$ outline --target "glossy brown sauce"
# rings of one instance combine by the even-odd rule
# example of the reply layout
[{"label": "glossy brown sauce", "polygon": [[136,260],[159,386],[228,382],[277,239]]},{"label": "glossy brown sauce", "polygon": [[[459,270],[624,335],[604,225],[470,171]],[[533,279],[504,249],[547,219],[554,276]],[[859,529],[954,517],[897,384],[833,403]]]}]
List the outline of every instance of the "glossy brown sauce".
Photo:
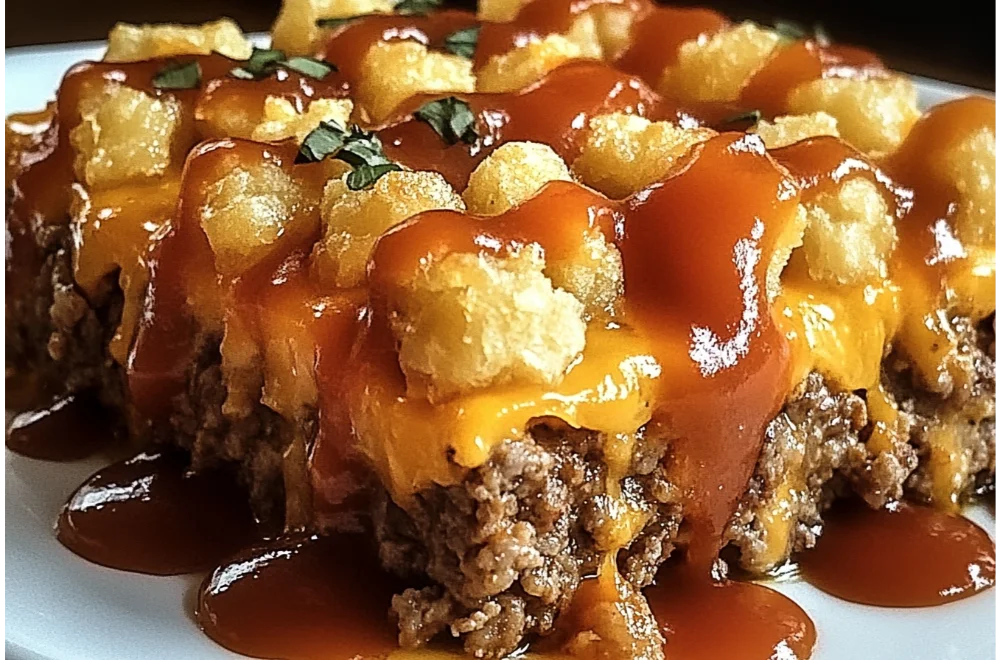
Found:
[{"label": "glossy brown sauce", "polygon": [[745,108],[758,109],[767,117],[788,113],[787,100],[791,91],[801,84],[827,77],[846,78],[886,77],[887,73],[879,58],[870,52],[850,46],[821,44],[810,39],[797,42],[780,51],[747,81],[742,91],[740,101]]},{"label": "glossy brown sauce", "polygon": [[[323,179],[320,167],[293,165],[295,147],[226,139],[203,143],[186,158],[180,206],[153,255],[146,311],[128,362],[129,391],[140,413],[156,421],[184,383],[205,321],[195,320],[198,301],[232,313],[262,336],[286,331],[313,345],[320,401],[320,433],[308,456],[316,519],[329,521],[357,508],[367,478],[349,456],[352,431],[341,401],[343,380],[361,366],[391,370],[401,393],[406,391],[385,322],[385,299],[421,264],[452,252],[492,250],[501,255],[527,242],[539,242],[552,259],[579,248],[588,232],[597,227],[623,252],[627,286],[627,320],[654,338],[664,375],[651,427],[670,430],[675,473],[691,529],[687,570],[666,571],[646,595],[666,634],[668,658],[771,658],[778,650],[808,658],[816,633],[805,612],[775,591],[748,583],[709,581],[725,525],[757,459],[765,427],[787,396],[788,346],[772,322],[764,295],[764,270],[796,198],[754,139],[730,134],[711,139],[678,173],[620,203],[567,183],[552,183],[540,195],[500,217],[485,219],[438,211],[413,218],[380,240],[370,268],[370,290],[320,291],[309,277],[303,249],[317,237],[309,233],[238,280],[221,279],[196,213],[204,198],[204,183],[241,164],[269,160],[306,184],[302,213],[315,214]],[[396,585],[382,575],[368,540],[350,536],[324,538],[293,536],[245,550],[211,573],[200,594],[197,619],[207,634],[227,648],[252,655],[293,658],[342,657],[390,652],[397,643],[386,613]],[[447,147],[427,125],[406,117],[428,98],[412,99],[380,134],[388,156],[414,169],[437,169],[460,190],[474,167],[497,145],[514,140],[544,141],[571,162],[589,117],[614,110],[674,120],[688,111],[650,91],[683,42],[725,28],[726,20],[711,11],[656,8],[638,0],[613,2],[635,12],[637,41],[616,63],[570,62],[518,93],[464,95],[477,114],[480,142]],[[59,522],[59,539],[73,551],[96,563],[132,571],[169,574],[206,569],[252,541],[256,530],[244,496],[226,475],[185,475],[186,461],[176,455],[141,455],[98,472],[73,495]],[[817,550],[800,558],[804,574],[819,587],[850,600],[878,604],[925,605],[963,598],[994,583],[994,548],[984,532],[965,520],[904,506],[898,512],[833,512]],[[374,40],[412,39],[438,49],[448,34],[476,23],[468,12],[442,12],[429,17],[372,17],[333,30],[323,52],[340,70],[321,83],[284,70],[260,82],[229,77],[234,62],[219,55],[176,58],[198,60],[204,71],[202,89],[175,92],[194,128],[191,140],[217,138],[221,117],[237,117],[232,126],[254,126],[267,95],[281,95],[302,110],[311,98],[345,96],[356,81],[361,60]],[[133,64],[84,63],[69,71],[60,90],[56,121],[23,145],[7,210],[7,293],[25,294],[43,257],[29,234],[36,226],[63,222],[73,175],[68,141],[84,87],[110,78],[156,95],[150,80],[169,59]],[[956,136],[993,121],[993,103],[973,100],[947,105],[919,123],[887,170],[915,192],[917,208],[902,231],[903,250],[918,254],[926,243],[928,223],[954,195],[926,177],[925,161]],[[739,105],[780,115],[790,89],[821,77],[884,75],[879,59],[863,51],[802,41],[779,53],[746,85]],[[877,181],[899,210],[908,204],[907,191],[883,182],[879,171],[837,140],[820,138],[773,152],[807,195],[824,189],[847,169]],[[509,25],[483,25],[476,56],[477,66],[520,40],[569,29],[575,17],[600,0],[536,0]],[[29,439],[55,423],[66,407],[38,420],[14,422],[21,451],[44,451]],[[693,113],[710,125],[728,109],[720,105]],[[86,445],[75,439],[69,448],[45,449],[50,457]],[[232,318],[218,318],[210,330],[218,334]]]},{"label": "glossy brown sauce", "polygon": [[816,640],[816,630],[807,613],[787,597],[765,586],[748,582],[718,581],[695,577],[682,571],[671,570],[661,570],[655,585],[643,591],[666,639],[665,655],[672,660],[771,660],[775,658],[804,660],[810,657]]},{"label": "glossy brown sauce", "polygon": [[859,504],[841,504],[826,514],[823,532],[814,548],[797,557],[801,575],[811,584],[839,598],[864,604],[891,607],[919,607],[939,605],[971,596],[995,585],[995,545],[985,531],[964,517],[920,506],[897,503],[886,509],[874,510]]},{"label": "glossy brown sauce", "polygon": [[382,573],[369,536],[342,535],[337,537],[292,536],[246,549],[218,568],[205,580],[200,591],[196,617],[204,632],[216,642],[233,651],[256,657],[281,658],[285,660],[351,660],[358,657],[382,656],[398,648],[396,628],[387,616],[393,594],[403,587]]},{"label": "glossy brown sauce", "polygon": [[246,494],[226,472],[211,470],[188,473],[188,458],[181,453],[140,453],[132,458],[106,467],[94,474],[73,493],[59,518],[56,534],[60,542],[75,553],[92,562],[117,569],[157,575],[172,575],[208,569],[252,540],[257,532]]},{"label": "glossy brown sauce", "polygon": [[996,106],[994,101],[978,97],[969,97],[940,105],[925,114],[914,126],[901,146],[884,165],[891,178],[913,190],[913,208],[898,225],[900,243],[896,253],[896,267],[922,279],[928,288],[936,292],[947,285],[946,267],[953,262],[964,260],[965,254],[943,254],[940,246],[941,222],[954,235],[953,219],[957,192],[949,182],[942,180],[939,173],[944,154],[961,140],[985,128],[995,129]]},{"label": "glossy brown sauce", "polygon": [[654,89],[658,86],[665,68],[676,63],[680,46],[687,41],[696,39],[702,35],[711,35],[726,27],[729,23],[725,17],[713,10],[700,8],[681,8],[658,6],[642,16],[637,16],[631,30],[632,44],[614,63],[616,68],[639,76]]},{"label": "glossy brown sauce", "polygon": [[687,557],[706,576],[720,547],[724,528],[757,460],[765,426],[783,404],[788,392],[788,344],[772,321],[765,291],[765,272],[778,237],[795,212],[796,196],[781,172],[766,157],[759,139],[738,134],[723,134],[703,144],[692,161],[678,173],[627,200],[624,227],[618,232],[625,270],[627,312],[644,331],[656,337],[659,348],[656,355],[664,370],[652,424],[675,437],[671,452],[693,534]]},{"label": "glossy brown sauce", "polygon": [[400,108],[401,120],[379,132],[387,156],[413,169],[439,171],[456,189],[463,190],[474,168],[499,146],[510,141],[534,141],[548,144],[569,164],[578,154],[582,137],[591,117],[612,112],[623,112],[647,116],[669,115],[673,109],[637,78],[622,73],[603,63],[581,61],[568,63],[555,69],[538,82],[518,92],[493,94],[483,93],[458,95],[467,101],[476,115],[479,139],[473,144],[446,145],[428,124],[408,116],[432,97],[415,97]]},{"label": "glossy brown sauce", "polygon": [[[689,554],[706,574],[720,547],[723,530],[755,464],[765,426],[786,399],[788,345],[772,323],[764,292],[764,275],[776,237],[794,212],[796,198],[780,171],[767,159],[758,138],[728,133],[705,143],[683,171],[618,204],[570,183],[552,182],[537,196],[500,216],[483,219],[441,210],[418,215],[381,238],[372,257],[369,276],[377,324],[381,319],[378,306],[422,268],[449,253],[493,251],[503,256],[521,245],[538,242],[553,259],[581,249],[588,232],[596,227],[621,246],[625,270],[627,318],[657,341],[656,357],[664,370],[652,424],[670,429],[681,488],[688,500],[686,511],[695,532]],[[719,172],[727,172],[726,190],[719,191]],[[377,356],[391,351],[382,346],[373,350]],[[369,337],[388,337],[383,329]]]},{"label": "glossy brown sauce", "polygon": [[472,12],[448,10],[431,13],[425,16],[385,15],[375,15],[346,23],[332,30],[326,39],[322,58],[336,65],[338,69],[333,78],[340,81],[345,90],[357,85],[360,78],[362,62],[370,47],[380,41],[389,42],[405,40],[416,41],[431,49],[442,50],[446,38],[454,32],[479,24]]},{"label": "glossy brown sauce", "polygon": [[486,64],[492,56],[501,55],[518,46],[551,34],[563,34],[570,30],[575,19],[589,10],[602,6],[613,6],[620,7],[636,15],[641,15],[650,10],[651,3],[647,0],[538,0],[523,5],[514,20],[504,23],[485,23],[481,31],[475,55],[475,64],[477,68]]},{"label": "glossy brown sauce", "polygon": [[120,441],[121,436],[114,417],[108,412],[91,396],[77,394],[58,399],[44,408],[19,413],[7,423],[6,447],[12,451],[31,458],[54,461],[71,461],[88,457]]}]

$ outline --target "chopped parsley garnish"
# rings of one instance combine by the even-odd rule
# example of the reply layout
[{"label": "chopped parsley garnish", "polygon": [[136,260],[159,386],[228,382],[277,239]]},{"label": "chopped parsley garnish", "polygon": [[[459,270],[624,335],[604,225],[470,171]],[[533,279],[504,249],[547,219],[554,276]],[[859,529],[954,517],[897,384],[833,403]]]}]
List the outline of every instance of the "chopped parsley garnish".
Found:
[{"label": "chopped parsley garnish", "polygon": [[345,129],[333,122],[323,121],[305,137],[295,162],[318,162],[337,151],[343,146],[347,134]]},{"label": "chopped parsley garnish", "polygon": [[379,178],[388,173],[394,171],[400,171],[401,167],[392,161],[377,165],[362,165],[355,168],[346,178],[346,183],[349,189],[355,191],[365,189],[373,185]]},{"label": "chopped parsley garnish", "polygon": [[314,23],[317,27],[330,29],[339,27],[365,17],[369,15],[359,15],[357,16],[335,18],[325,18],[319,19]]},{"label": "chopped parsley garnish", "polygon": [[473,26],[455,32],[448,36],[445,41],[444,46],[446,50],[456,55],[467,58],[472,58],[475,52],[481,27],[479,26]]},{"label": "chopped parsley garnish", "polygon": [[169,64],[157,72],[152,79],[152,86],[157,89],[172,90],[195,89],[200,85],[201,77],[201,70],[200,65],[196,60],[184,63],[177,62]]},{"label": "chopped parsley garnish", "polygon": [[348,164],[353,168],[346,178],[347,187],[352,190],[360,190],[369,187],[388,172],[402,170],[399,165],[389,160],[384,153],[380,140],[374,133],[365,131],[355,126],[348,131],[334,122],[321,122],[319,126],[307,135],[300,149],[296,162],[317,162],[331,156]]},{"label": "chopped parsley garnish", "polygon": [[759,122],[762,117],[762,112],[758,109],[753,109],[732,116],[722,121],[721,125],[743,124],[745,123],[753,125]]},{"label": "chopped parsley garnish", "polygon": [[281,66],[317,80],[322,80],[332,72],[337,70],[336,66],[330,63],[317,59],[306,57],[293,57],[280,64]]},{"label": "chopped parsley garnish", "polygon": [[271,75],[279,68],[285,68],[318,80],[322,80],[330,73],[337,70],[335,66],[325,61],[306,57],[294,57],[287,59],[284,51],[277,49],[264,49],[254,48],[250,58],[243,62],[241,66],[231,70],[231,75],[238,78],[248,80],[255,80],[265,78]]},{"label": "chopped parsley garnish", "polygon": [[475,128],[475,116],[467,102],[454,96],[429,102],[416,111],[415,117],[429,124],[442,139],[448,144],[456,144],[459,140],[470,144],[475,142],[478,137]]},{"label": "chopped parsley garnish", "polygon": [[794,41],[805,39],[811,39],[822,46],[828,46],[831,42],[829,36],[821,24],[815,24],[811,32],[801,24],[793,21],[777,20],[774,24],[774,30],[783,38],[787,40]]},{"label": "chopped parsley garnish", "polygon": [[416,15],[423,16],[441,7],[443,0],[401,0],[395,4],[394,9],[395,13],[403,15]]}]

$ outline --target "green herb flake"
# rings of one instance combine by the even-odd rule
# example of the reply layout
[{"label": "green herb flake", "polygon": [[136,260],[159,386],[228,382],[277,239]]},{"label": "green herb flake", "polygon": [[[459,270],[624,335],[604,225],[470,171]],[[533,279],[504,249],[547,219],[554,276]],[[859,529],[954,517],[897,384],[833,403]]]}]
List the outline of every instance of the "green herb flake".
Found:
[{"label": "green herb flake", "polygon": [[818,44],[823,47],[828,46],[833,42],[825,28],[822,24],[818,23],[814,25],[813,34],[813,38],[816,42]]},{"label": "green herb flake", "polygon": [[475,117],[468,103],[456,97],[452,96],[447,98],[429,102],[416,111],[415,116],[418,120],[428,123],[447,144],[456,144],[460,140],[470,144],[475,142],[478,137],[475,128]]},{"label": "green herb flake", "polygon": [[315,26],[326,29],[331,29],[339,27],[363,18],[367,15],[359,15],[355,16],[334,18],[323,18],[316,21]]},{"label": "green herb flake", "polygon": [[194,89],[199,87],[201,79],[201,66],[196,60],[184,63],[177,62],[169,64],[157,72],[152,79],[152,86],[157,89],[166,90],[175,90]]},{"label": "green herb flake", "polygon": [[475,52],[481,28],[480,26],[473,26],[455,32],[448,36],[445,41],[444,46],[446,50],[456,55],[467,58],[472,58]]},{"label": "green herb flake", "polygon": [[394,7],[395,14],[406,15],[422,16],[440,8],[442,4],[442,0],[400,0]]},{"label": "green herb flake", "polygon": [[814,25],[811,32],[801,24],[793,21],[779,20],[774,22],[774,30],[778,33],[780,37],[788,41],[796,41],[806,39],[811,39],[821,46],[829,46],[832,42],[826,30],[823,25],[818,23]]},{"label": "green herb flake", "polygon": [[280,66],[317,80],[322,80],[331,73],[337,70],[336,66],[330,63],[317,59],[306,57],[293,57],[279,64]]},{"label": "green herb flake", "polygon": [[760,121],[762,117],[762,112],[758,109],[752,109],[732,116],[722,121],[720,125],[725,126],[735,124],[746,124],[754,125]]},{"label": "green herb flake", "polygon": [[393,171],[401,171],[401,167],[398,164],[391,162],[375,165],[364,165],[357,167],[351,172],[347,176],[345,181],[349,189],[353,191],[363,190],[373,185],[380,178],[386,174]]},{"label": "green herb flake", "polygon": [[348,188],[355,191],[367,188],[388,172],[401,171],[401,167],[387,158],[377,135],[354,126],[348,131],[333,122],[322,122],[319,126],[308,134],[303,142],[296,159],[296,163],[317,162],[331,156],[353,167],[346,179]]},{"label": "green herb flake", "polygon": [[809,36],[808,30],[798,23],[793,21],[779,20],[774,22],[774,30],[784,39],[795,41],[803,39]]},{"label": "green herb flake", "polygon": [[345,129],[333,122],[323,121],[305,137],[296,159],[296,163],[318,162],[335,153],[343,147],[347,136]]},{"label": "green herb flake", "polygon": [[254,48],[249,59],[243,62],[242,66],[232,69],[230,73],[235,77],[242,79],[260,79],[269,76],[279,64],[285,61],[285,52],[278,49],[264,49]]}]

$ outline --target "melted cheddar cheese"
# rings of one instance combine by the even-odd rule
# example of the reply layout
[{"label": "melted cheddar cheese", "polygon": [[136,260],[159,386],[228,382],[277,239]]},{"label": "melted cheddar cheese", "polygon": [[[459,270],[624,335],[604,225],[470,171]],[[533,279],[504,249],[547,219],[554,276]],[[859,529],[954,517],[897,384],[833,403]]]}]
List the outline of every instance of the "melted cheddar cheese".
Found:
[{"label": "melted cheddar cheese", "polygon": [[506,440],[523,437],[530,421],[553,416],[574,427],[588,429],[614,436],[633,434],[651,418],[651,403],[660,369],[646,342],[634,332],[623,329],[590,329],[583,355],[557,387],[518,384],[474,391],[438,405],[404,396],[395,374],[381,372],[378,368],[363,372],[349,384],[348,401],[361,450],[373,464],[382,481],[397,502],[404,503],[418,491],[432,484],[451,485],[460,482],[466,471],[484,464],[494,447]]}]

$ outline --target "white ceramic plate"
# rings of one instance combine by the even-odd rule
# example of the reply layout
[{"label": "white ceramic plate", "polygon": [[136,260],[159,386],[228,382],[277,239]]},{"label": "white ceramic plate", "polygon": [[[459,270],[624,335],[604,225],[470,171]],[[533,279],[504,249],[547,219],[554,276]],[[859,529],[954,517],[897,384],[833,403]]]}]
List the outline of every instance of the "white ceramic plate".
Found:
[{"label": "white ceramic plate", "polygon": [[[66,464],[37,461],[5,452],[6,571],[5,576],[5,649],[8,660],[116,660],[125,658],[230,659],[239,657],[217,646],[200,633],[191,615],[199,577],[144,577],[89,564],[63,548],[54,538],[53,525],[62,504],[78,484],[103,464],[95,459]],[[819,637],[813,660],[905,659],[910,660],[984,660],[995,656],[995,589],[942,607],[923,609],[884,609],[851,604],[830,597],[802,582],[773,585],[805,609],[815,622]],[[51,98],[66,68],[83,59],[99,59],[104,49],[100,42],[12,49],[5,51],[5,113],[38,109]],[[936,81],[917,79],[925,107],[976,91]],[[977,508],[967,513],[994,536],[995,520],[987,509]]]}]

